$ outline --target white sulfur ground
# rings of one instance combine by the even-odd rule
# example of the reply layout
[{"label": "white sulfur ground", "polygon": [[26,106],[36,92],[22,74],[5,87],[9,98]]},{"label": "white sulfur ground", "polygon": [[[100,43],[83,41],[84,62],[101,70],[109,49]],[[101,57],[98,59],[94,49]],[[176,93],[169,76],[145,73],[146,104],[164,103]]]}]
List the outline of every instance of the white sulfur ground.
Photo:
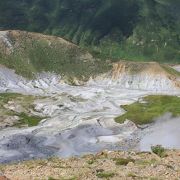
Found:
[{"label": "white sulfur ground", "polygon": [[173,66],[173,67],[175,70],[180,72],[180,65],[175,65],[177,66]]},{"label": "white sulfur ground", "polygon": [[[79,155],[87,153],[97,152],[103,149],[119,149],[126,150],[136,148],[139,136],[140,130],[132,123],[127,121],[125,124],[116,124],[113,118],[125,112],[120,107],[120,105],[129,104],[135,102],[141,97],[151,94],[173,94],[180,95],[180,92],[175,90],[167,91],[149,91],[141,90],[123,89],[119,84],[111,83],[109,85],[96,82],[91,83],[85,86],[77,86],[75,87],[62,83],[60,77],[50,73],[42,74],[36,80],[28,81],[18,76],[12,71],[4,67],[0,67],[0,92],[17,92],[27,94],[34,94],[46,96],[48,97],[41,100],[37,100],[35,108],[43,114],[51,117],[41,122],[38,126],[31,128],[26,128],[22,129],[12,128],[5,129],[0,131],[0,162],[8,162],[18,160],[37,158],[41,158],[54,155],[65,157],[75,155]],[[147,143],[145,146],[151,145],[151,141],[144,139],[143,141]]]},{"label": "white sulfur ground", "polygon": [[[118,150],[117,144],[127,139],[133,139],[132,135],[138,130],[135,125],[129,122],[122,125],[115,123],[113,119],[124,112],[120,109],[119,105],[132,103],[142,96],[147,94],[149,92],[133,90],[124,90],[113,87],[109,88],[99,87],[73,87],[65,85],[63,87],[59,90],[59,94],[55,94],[53,98],[51,97],[36,102],[36,109],[46,115],[50,115],[51,117],[43,122],[37,127],[22,129],[5,129],[0,132],[0,162],[7,162],[12,160],[27,159],[34,157],[45,157],[51,155],[58,155],[64,157],[74,155],[78,155],[91,152],[97,152],[103,149],[110,149],[117,148]],[[119,149],[128,147],[128,144],[123,146],[119,145]]]}]

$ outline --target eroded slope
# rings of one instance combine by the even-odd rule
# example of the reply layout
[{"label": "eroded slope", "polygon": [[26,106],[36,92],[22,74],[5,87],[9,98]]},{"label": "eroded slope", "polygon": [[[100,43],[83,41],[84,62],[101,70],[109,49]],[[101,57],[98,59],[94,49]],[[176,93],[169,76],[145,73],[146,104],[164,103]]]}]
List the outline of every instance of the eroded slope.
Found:
[{"label": "eroded slope", "polygon": [[100,76],[97,76],[91,83],[101,81],[98,83],[112,85],[117,85],[122,88],[137,89],[149,90],[156,91],[160,91],[177,90],[180,88],[180,73],[169,66],[168,65],[164,65],[154,62],[145,63],[139,62],[135,62],[121,61],[117,63],[112,64],[114,65],[113,66],[112,70],[107,73]]}]

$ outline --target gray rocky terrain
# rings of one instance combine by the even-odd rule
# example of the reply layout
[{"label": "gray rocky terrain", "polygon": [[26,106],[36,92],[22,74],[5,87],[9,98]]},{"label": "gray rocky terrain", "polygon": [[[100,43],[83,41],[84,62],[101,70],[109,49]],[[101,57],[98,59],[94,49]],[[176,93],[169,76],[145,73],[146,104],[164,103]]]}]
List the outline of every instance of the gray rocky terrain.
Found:
[{"label": "gray rocky terrain", "polygon": [[[153,82],[150,82],[145,75],[144,77],[149,84],[147,90],[138,85],[138,77],[133,77],[137,84],[136,88],[124,86],[120,83],[126,81],[123,76],[122,80],[118,79],[117,81],[111,79],[107,79],[103,82],[100,80],[90,80],[86,85],[80,86],[73,86],[65,84],[62,80],[60,76],[50,73],[43,73],[37,76],[37,78],[33,80],[28,80],[17,75],[11,70],[1,66],[0,71],[0,92],[13,92],[42,97],[37,99],[33,102],[34,109],[34,113],[38,113],[47,118],[40,122],[38,126],[20,128],[12,127],[6,128],[0,131],[0,163],[27,159],[40,158],[44,158],[50,156],[54,156],[67,157],[71,156],[98,152],[104,149],[115,150],[129,150],[140,149],[139,143],[142,136],[146,132],[136,127],[136,125],[129,121],[127,121],[123,124],[116,124],[113,118],[125,112],[120,107],[120,105],[129,104],[136,101],[141,97],[151,94],[161,94],[180,95],[180,91],[177,87],[173,86],[173,82],[167,81],[161,78],[159,80],[159,88],[152,92],[153,86]],[[156,78],[155,83],[158,83]]]}]

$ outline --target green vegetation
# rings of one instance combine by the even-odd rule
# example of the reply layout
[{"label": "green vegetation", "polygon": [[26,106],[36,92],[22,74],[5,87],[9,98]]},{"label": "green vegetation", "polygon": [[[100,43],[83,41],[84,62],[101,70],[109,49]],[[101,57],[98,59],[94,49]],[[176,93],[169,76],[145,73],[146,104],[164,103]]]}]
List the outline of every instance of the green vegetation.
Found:
[{"label": "green vegetation", "polygon": [[48,180],[77,180],[77,178],[75,177],[66,178],[62,177],[60,178],[48,177]]},{"label": "green vegetation", "polygon": [[177,76],[180,76],[180,72],[178,71],[177,71],[169,66],[164,64],[161,64],[161,65],[165,70],[167,72],[170,74]]},{"label": "green vegetation", "polygon": [[48,177],[48,180],[57,180],[57,179],[52,177]]},{"label": "green vegetation", "polygon": [[145,166],[150,165],[148,166],[153,165],[157,163],[157,160],[153,158],[149,160],[144,160],[142,159],[138,160],[137,159],[135,163],[142,166]]},{"label": "green vegetation", "polygon": [[90,165],[94,164],[96,162],[93,158],[92,160],[88,160],[87,163]]},{"label": "green vegetation", "polygon": [[99,178],[103,178],[107,179],[112,178],[115,176],[115,173],[109,172],[100,172],[95,175]]},{"label": "green vegetation", "polygon": [[[27,109],[30,105],[31,104],[33,103],[34,99],[34,97],[30,95],[24,95],[16,93],[0,93],[0,109],[2,112],[2,114],[6,112],[8,110],[6,109],[5,109],[4,105],[8,104],[8,102],[10,102],[15,105],[15,104],[17,105],[19,104],[23,106],[21,107],[27,107]],[[12,110],[11,109],[11,113],[9,110],[9,114],[11,114]]]},{"label": "green vegetation", "polygon": [[[41,120],[45,118],[46,117],[43,117],[35,116],[29,113],[32,108],[33,111],[33,103],[35,99],[35,97],[34,96],[18,94],[14,93],[0,93],[0,113],[3,119],[4,119],[8,117],[15,117],[13,116],[19,117],[19,120],[16,122],[14,122],[13,126],[21,127],[23,126],[27,126],[31,127],[33,126],[37,126]],[[18,110],[16,110],[16,107],[18,107]]]},{"label": "green vegetation", "polygon": [[66,177],[60,179],[63,180],[78,180],[78,178],[74,176],[72,177],[64,178]]},{"label": "green vegetation", "polygon": [[131,173],[128,173],[127,177],[130,177],[134,179],[137,178],[141,178],[142,180],[142,178],[133,173],[129,172]]},{"label": "green vegetation", "polygon": [[71,43],[64,42],[64,40],[53,37],[48,37],[44,38],[43,36],[36,34],[28,34],[24,32],[20,32],[17,37],[16,33],[11,32],[8,37],[10,42],[17,44],[14,48],[12,53],[6,54],[0,46],[0,63],[16,71],[16,73],[28,78],[33,78],[36,73],[45,71],[48,72],[52,72],[60,74],[63,76],[67,77],[69,81],[75,77],[81,79],[85,79],[98,73],[102,73],[107,71],[110,67],[108,63],[105,63],[99,60],[95,61],[91,55],[86,51]]},{"label": "green vegetation", "polygon": [[18,29],[60,36],[82,46],[87,48],[95,55],[103,59],[110,58],[114,60],[119,59],[137,60],[146,61],[153,60],[162,62],[163,61],[171,63],[179,62],[180,58],[180,0],[105,0],[55,0],[51,1],[47,0],[25,0],[21,1],[7,0],[0,0],[0,29]]},{"label": "green vegetation", "polygon": [[171,113],[172,113],[173,116],[180,116],[180,97],[173,96],[159,95],[152,95],[145,97],[140,101],[134,103],[130,105],[126,105],[120,106],[127,111],[126,113],[119,117],[115,118],[115,121],[119,123],[123,123],[127,119],[132,121],[135,123],[140,125],[145,124],[151,123],[155,120],[154,119],[159,117],[163,115],[168,112]]},{"label": "green vegetation", "polygon": [[19,127],[20,127],[24,125],[28,125],[28,127],[38,126],[36,125],[38,125],[40,121],[44,119],[44,117],[35,116],[31,116],[23,112],[23,113],[18,114],[16,115],[20,117],[20,118],[19,122],[15,125]]},{"label": "green vegetation", "polygon": [[134,164],[135,160],[131,158],[125,158],[127,159],[123,158],[114,158],[116,159],[112,159],[115,161],[116,165],[121,165],[125,166],[129,164],[127,163],[133,162]]},{"label": "green vegetation", "polygon": [[17,98],[21,96],[24,96],[17,93],[0,93],[0,103],[4,103],[2,104],[9,103],[7,102],[13,99]]},{"label": "green vegetation", "polygon": [[154,153],[160,157],[162,157],[162,158],[166,156],[166,152],[165,148],[164,148],[160,145],[156,145],[158,146],[152,146],[151,149],[153,153]]}]

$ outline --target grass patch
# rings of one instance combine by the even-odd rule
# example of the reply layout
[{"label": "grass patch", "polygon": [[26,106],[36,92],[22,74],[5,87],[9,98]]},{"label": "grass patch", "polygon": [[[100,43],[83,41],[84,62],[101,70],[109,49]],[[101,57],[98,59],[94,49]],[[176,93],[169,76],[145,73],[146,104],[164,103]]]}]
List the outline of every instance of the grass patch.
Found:
[{"label": "grass patch", "polygon": [[25,113],[21,113],[18,115],[20,118],[20,120],[18,124],[15,125],[19,127],[25,125],[29,125],[27,126],[30,127],[37,126],[42,119],[44,119],[44,118],[37,116],[31,116]]},{"label": "grass patch", "polygon": [[113,178],[115,175],[115,173],[111,172],[100,172],[95,175],[99,178],[106,178],[104,179]]},{"label": "grass patch", "polygon": [[95,160],[89,160],[86,162],[90,165],[94,164],[95,162]]},{"label": "grass patch", "polygon": [[128,158],[124,159],[126,158],[114,158],[116,159],[112,159],[115,161],[116,165],[121,165],[125,166],[129,164],[127,163],[133,162],[134,164],[135,160],[134,159]]},{"label": "grass patch", "polygon": [[0,93],[0,102],[3,103],[8,103],[8,101],[18,98],[23,96],[23,95],[16,93]]},{"label": "grass patch", "polygon": [[140,159],[141,160],[137,160],[136,163],[137,164],[143,166],[149,166],[153,164],[156,164],[157,162],[157,160],[155,159],[146,160]]},{"label": "grass patch", "polygon": [[48,180],[59,180],[57,179],[52,177],[48,177]]},{"label": "grass patch", "polygon": [[127,177],[130,177],[134,179],[135,178],[140,178],[140,177],[133,173],[128,173]]},{"label": "grass patch", "polygon": [[129,120],[133,121],[135,124],[139,124],[139,125],[151,123],[157,118],[163,115],[168,112],[173,114],[172,115],[175,117],[180,116],[180,97],[163,95],[152,95],[145,97],[142,100],[144,101],[139,101],[134,103],[130,105],[126,105],[120,106],[127,111],[126,112],[126,113],[121,116],[118,117],[114,120],[118,123],[124,123],[124,121],[128,119]]},{"label": "grass patch", "polygon": [[[30,95],[24,95],[16,93],[0,93],[0,112],[2,116],[17,116],[21,119],[19,121],[14,124],[14,126],[20,127],[26,125],[30,126],[28,127],[37,126],[41,120],[45,118],[46,117],[35,116],[29,113],[30,108],[31,109],[35,110],[33,108],[33,102],[35,99],[35,97]],[[11,100],[12,106],[18,106],[18,104],[21,108],[21,111],[23,112],[16,112],[16,110],[10,109],[7,107],[5,107]]]},{"label": "grass patch", "polygon": [[48,177],[48,180],[77,180],[77,178],[75,177],[63,178],[65,177],[59,178],[58,179],[53,177]]},{"label": "grass patch", "polygon": [[65,178],[66,177],[60,179],[63,180],[78,180],[78,178],[74,176],[73,177],[69,177]]},{"label": "grass patch", "polygon": [[34,96],[30,95],[25,95],[17,93],[0,93],[0,105],[2,105],[6,104],[10,101],[15,101],[24,105],[31,104],[35,98]]}]

